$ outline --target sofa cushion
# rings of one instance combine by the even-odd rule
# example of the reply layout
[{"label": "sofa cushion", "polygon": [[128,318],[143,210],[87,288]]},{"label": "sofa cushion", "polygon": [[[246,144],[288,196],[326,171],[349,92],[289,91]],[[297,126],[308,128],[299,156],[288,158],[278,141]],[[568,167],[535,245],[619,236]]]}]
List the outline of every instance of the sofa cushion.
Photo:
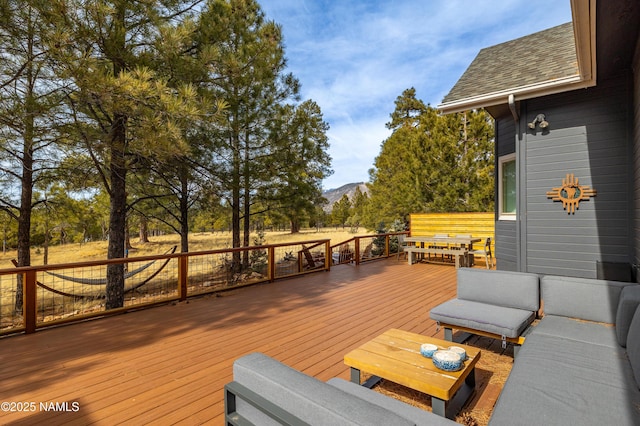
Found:
[{"label": "sofa cushion", "polygon": [[538,311],[540,302],[539,291],[539,275],[528,273],[477,269],[469,268],[459,268],[457,274],[457,298],[460,299],[486,303],[494,305],[531,311]]},{"label": "sofa cushion", "polygon": [[363,386],[338,378],[332,378],[327,383],[344,391],[402,416],[418,425],[449,426],[458,424],[451,420],[410,405],[398,400],[386,396],[378,392],[373,391]]},{"label": "sofa cushion", "polygon": [[625,348],[630,325],[637,307],[640,303],[640,285],[630,285],[623,288],[620,295],[620,298],[616,315],[616,330],[619,344]]},{"label": "sofa cushion", "polygon": [[532,323],[535,318],[534,312],[472,301],[457,299],[452,299],[437,306],[431,309],[430,314],[430,318],[434,320],[452,325],[469,328],[512,338],[520,336],[527,326]]},{"label": "sofa cushion", "polygon": [[[374,424],[413,425],[414,423],[388,410],[345,392],[289,367],[261,353],[252,353],[236,360],[233,366],[234,380],[260,395],[286,411],[308,423],[315,425],[369,425]],[[236,410],[255,424],[265,425],[273,422],[258,410],[239,399]]]},{"label": "sofa cushion", "polygon": [[508,379],[496,404],[489,424],[493,426],[500,425],[605,425],[628,426],[640,424],[640,393],[633,378],[633,374],[623,348],[586,344],[582,342],[533,332],[527,338],[518,355]]},{"label": "sofa cushion", "polygon": [[620,294],[625,286],[636,284],[611,281],[571,277],[545,276],[541,280],[541,294],[543,301],[545,314],[549,314],[583,319],[596,322],[615,323]]},{"label": "sofa cushion", "polygon": [[626,343],[627,353],[637,386],[640,387],[640,307],[637,307],[630,325]]},{"label": "sofa cushion", "polygon": [[617,338],[615,326],[613,324],[599,323],[560,316],[552,315],[545,315],[535,327],[533,327],[529,336],[533,334],[544,334],[559,337],[565,339],[575,340],[590,344],[594,344],[614,348],[620,348]]}]

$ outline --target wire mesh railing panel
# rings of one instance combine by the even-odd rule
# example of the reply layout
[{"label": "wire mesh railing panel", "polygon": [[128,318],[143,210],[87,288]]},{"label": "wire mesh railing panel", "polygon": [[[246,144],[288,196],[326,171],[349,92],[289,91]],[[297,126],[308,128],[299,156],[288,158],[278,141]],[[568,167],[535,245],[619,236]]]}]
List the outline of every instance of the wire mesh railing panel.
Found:
[{"label": "wire mesh railing panel", "polygon": [[355,259],[355,249],[356,241],[357,240],[353,239],[332,247],[331,250],[332,265],[344,264],[353,262]]},{"label": "wire mesh railing panel", "polygon": [[134,275],[125,279],[125,306],[129,307],[139,305],[153,303],[157,303],[174,299],[178,297],[178,258],[169,258],[167,259],[158,259],[151,262],[131,262],[127,264],[127,274],[131,271],[140,271]]},{"label": "wire mesh railing panel", "polygon": [[202,255],[190,257],[188,263],[188,281],[187,286],[189,295],[200,294],[226,288],[233,285],[233,262],[231,253],[218,253],[214,254]]},{"label": "wire mesh railing panel", "polygon": [[[76,316],[83,316],[106,311],[107,289],[108,278],[106,265],[94,265],[96,266],[77,267],[52,271],[38,271],[37,276],[37,302],[36,306],[38,323],[44,323],[52,321],[65,319]],[[157,259],[150,261],[133,261],[114,265],[115,275],[121,274],[124,282],[123,295],[123,307],[130,307],[138,305],[160,302],[177,297],[177,259]]]},{"label": "wire mesh railing panel", "polygon": [[302,248],[301,245],[289,245],[283,246],[274,247],[273,252],[275,266],[274,269],[274,278],[280,278],[297,274],[300,272],[300,260],[298,254]]},{"label": "wire mesh railing panel", "polygon": [[302,244],[299,246],[291,246],[296,248],[298,254],[300,266],[300,272],[310,271],[326,267],[325,266],[325,244]]},{"label": "wire mesh railing panel", "polygon": [[258,246],[247,250],[242,254],[248,256],[248,261],[246,269],[243,266],[243,274],[241,277],[243,283],[250,283],[263,281],[268,279],[269,256],[267,247]]},{"label": "wire mesh railing panel", "polygon": [[380,241],[380,237],[370,236],[360,237],[356,240],[358,240],[359,248],[360,262],[371,260],[378,258],[384,255],[384,235],[382,238],[382,242]]},{"label": "wire mesh railing panel", "polygon": [[391,235],[389,238],[389,255],[396,254],[398,253],[400,244],[398,235]]},{"label": "wire mesh railing panel", "polygon": [[0,333],[10,332],[24,327],[24,319],[20,308],[16,309],[16,298],[19,290],[18,287],[18,275],[0,275]]},{"label": "wire mesh railing panel", "polygon": [[194,295],[227,289],[231,287],[265,281],[268,279],[268,248],[255,247],[256,248],[193,256],[189,257],[188,295]]},{"label": "wire mesh railing panel", "polygon": [[88,267],[65,269],[50,271],[38,271],[36,277],[36,320],[38,324],[68,318],[77,315],[84,315],[104,310],[106,293],[106,264]]}]

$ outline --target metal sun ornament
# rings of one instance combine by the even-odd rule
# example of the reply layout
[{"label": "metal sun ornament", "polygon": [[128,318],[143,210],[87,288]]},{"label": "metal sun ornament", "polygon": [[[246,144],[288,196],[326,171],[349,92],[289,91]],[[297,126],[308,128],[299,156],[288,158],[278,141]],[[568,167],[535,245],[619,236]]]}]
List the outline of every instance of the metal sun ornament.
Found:
[{"label": "metal sun ornament", "polygon": [[547,192],[547,197],[552,199],[554,201],[561,201],[568,214],[575,214],[575,210],[579,208],[579,202],[587,200],[596,195],[596,190],[585,186],[579,185],[578,179],[574,177],[574,174],[567,174],[565,179],[563,179],[561,187],[553,188],[552,191]]}]

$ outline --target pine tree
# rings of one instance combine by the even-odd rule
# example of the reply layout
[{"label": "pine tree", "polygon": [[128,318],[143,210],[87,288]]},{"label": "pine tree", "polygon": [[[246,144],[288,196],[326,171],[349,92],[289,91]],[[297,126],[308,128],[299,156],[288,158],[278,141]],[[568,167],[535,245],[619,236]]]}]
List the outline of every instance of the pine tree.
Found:
[{"label": "pine tree", "polygon": [[[55,145],[59,142],[57,116],[60,112],[62,103],[61,82],[52,72],[50,66],[49,46],[41,31],[41,15],[34,6],[33,1],[9,1],[0,2],[0,175],[3,179],[0,189],[0,209],[17,221],[17,266],[29,266],[32,260],[30,256],[33,208],[42,201],[35,197],[34,188],[43,177],[46,170],[51,170],[55,167],[58,155]],[[20,313],[23,303],[23,289],[20,277],[16,287],[15,309]]]},{"label": "pine tree", "polygon": [[296,107],[286,106],[277,117],[278,127],[269,129],[275,150],[269,166],[278,171],[271,181],[272,186],[265,191],[263,197],[278,204],[282,213],[289,218],[292,233],[299,232],[302,219],[315,213],[315,206],[321,202],[322,195],[321,182],[329,173],[330,158],[327,153],[328,143],[326,132],[329,126],[323,119],[320,108],[315,102],[308,100]]},{"label": "pine tree", "polygon": [[442,116],[434,109],[416,98],[414,89],[407,89],[396,99],[396,109],[391,115],[391,120],[387,125],[394,133],[383,142],[380,154],[376,157],[374,167],[370,171],[370,202],[368,206],[367,225],[371,227],[381,218],[390,223],[398,219],[405,223],[410,213],[429,212],[478,211],[489,211],[493,209],[493,129],[491,117],[483,110]]},{"label": "pine tree", "polygon": [[347,194],[344,194],[341,199],[334,203],[332,207],[332,211],[331,215],[333,224],[340,225],[344,228],[346,222],[350,215],[352,205],[350,200]]},{"label": "pine tree", "polygon": [[[78,149],[84,149],[92,160],[110,198],[108,258],[124,258],[127,207],[127,175],[139,157],[169,158],[175,154],[188,151],[181,132],[182,123],[197,115],[195,90],[187,85],[177,89],[151,67],[159,62],[153,58],[161,53],[156,47],[163,36],[192,9],[192,2],[176,0],[166,0],[154,2],[108,1],[53,0],[42,5],[41,13],[49,29],[46,36],[51,41],[58,72],[69,80],[69,99],[77,129]],[[106,309],[124,306],[124,264],[112,264],[107,267]]]},{"label": "pine tree", "polygon": [[[206,133],[216,162],[210,169],[214,180],[219,183],[220,188],[232,210],[232,245],[237,247],[250,245],[250,222],[251,208],[255,195],[271,177],[269,162],[271,150],[265,129],[276,107],[287,99],[296,99],[298,90],[298,82],[292,75],[283,73],[286,65],[281,29],[276,23],[266,20],[258,3],[252,0],[210,0],[199,18],[196,46],[202,55],[208,55],[211,72],[208,89],[217,97],[225,99],[227,106],[224,123],[209,128]],[[235,253],[233,265],[238,271],[242,265],[248,266],[248,255],[240,262],[239,253]]]}]

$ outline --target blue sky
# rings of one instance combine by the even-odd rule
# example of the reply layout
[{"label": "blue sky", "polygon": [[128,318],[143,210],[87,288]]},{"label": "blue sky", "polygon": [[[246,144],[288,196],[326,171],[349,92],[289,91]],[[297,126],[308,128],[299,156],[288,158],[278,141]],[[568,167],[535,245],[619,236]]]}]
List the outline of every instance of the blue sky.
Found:
[{"label": "blue sky", "polygon": [[258,0],[268,19],[277,22],[283,28],[288,68],[302,83],[302,99],[312,99],[320,105],[325,120],[331,126],[328,135],[334,173],[322,183],[325,189],[336,188],[346,183],[368,181],[368,171],[373,165],[382,143],[391,134],[385,126],[394,107],[394,100],[407,88],[414,87],[419,99],[434,106],[438,105],[481,49],[571,21],[570,1],[565,0],[294,0]]}]

